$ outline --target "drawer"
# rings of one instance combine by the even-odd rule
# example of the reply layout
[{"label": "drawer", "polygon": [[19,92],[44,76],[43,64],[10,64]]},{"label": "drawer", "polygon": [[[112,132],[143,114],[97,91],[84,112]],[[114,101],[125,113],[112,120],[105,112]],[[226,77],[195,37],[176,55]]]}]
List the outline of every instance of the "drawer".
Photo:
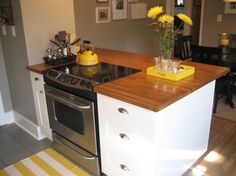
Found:
[{"label": "drawer", "polygon": [[43,77],[43,75],[38,73],[32,72],[30,72],[31,78],[31,82],[32,80],[33,85],[39,88],[39,87],[43,89],[44,82]]},{"label": "drawer", "polygon": [[112,123],[125,125],[128,124],[146,128],[148,126],[152,124],[152,121],[154,121],[155,113],[146,109],[137,106],[109,97],[99,94],[98,95],[98,105],[99,117],[103,120],[108,121]]},{"label": "drawer", "polygon": [[141,152],[145,152],[142,150],[143,151],[130,152],[126,152],[119,150],[120,149],[116,147],[110,148],[112,147],[105,147],[105,145],[102,151],[102,171],[109,176],[145,176],[149,175],[148,162],[148,160],[146,156]]},{"label": "drawer", "polygon": [[122,126],[115,124],[107,122],[105,124],[105,130],[104,130],[100,133],[104,133],[106,134],[101,134],[101,141],[103,142],[110,143],[111,145],[115,144],[123,148],[123,149],[132,151],[135,147],[136,149],[139,148],[141,149],[145,146],[143,145],[148,145],[150,144],[151,136],[151,129],[147,128],[139,128],[135,126],[131,126],[127,125],[126,126]]}]

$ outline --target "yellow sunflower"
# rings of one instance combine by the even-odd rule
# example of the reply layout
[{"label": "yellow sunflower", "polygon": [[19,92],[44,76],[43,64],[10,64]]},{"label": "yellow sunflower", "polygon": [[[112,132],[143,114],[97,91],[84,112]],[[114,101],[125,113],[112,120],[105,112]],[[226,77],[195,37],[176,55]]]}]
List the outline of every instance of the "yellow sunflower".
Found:
[{"label": "yellow sunflower", "polygon": [[191,18],[190,18],[186,15],[182,13],[178,13],[180,14],[177,14],[177,17],[183,21],[185,23],[191,25],[193,24]]},{"label": "yellow sunflower", "polygon": [[163,24],[165,23],[172,24],[174,22],[174,18],[172,16],[168,15],[165,14],[165,15],[160,16],[158,19],[159,22]]},{"label": "yellow sunflower", "polygon": [[148,12],[148,18],[152,18],[153,19],[157,16],[163,12],[163,7],[159,6],[158,6],[151,8]]}]

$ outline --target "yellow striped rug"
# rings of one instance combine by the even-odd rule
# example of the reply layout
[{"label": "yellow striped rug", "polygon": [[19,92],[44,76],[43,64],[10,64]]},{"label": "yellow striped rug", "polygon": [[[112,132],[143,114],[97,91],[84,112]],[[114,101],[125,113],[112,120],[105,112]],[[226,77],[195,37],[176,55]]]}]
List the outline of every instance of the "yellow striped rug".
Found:
[{"label": "yellow striped rug", "polygon": [[90,176],[87,173],[65,158],[54,150],[50,148],[47,149],[32,156],[31,156],[16,163],[7,167],[2,170],[0,170],[0,176]]}]

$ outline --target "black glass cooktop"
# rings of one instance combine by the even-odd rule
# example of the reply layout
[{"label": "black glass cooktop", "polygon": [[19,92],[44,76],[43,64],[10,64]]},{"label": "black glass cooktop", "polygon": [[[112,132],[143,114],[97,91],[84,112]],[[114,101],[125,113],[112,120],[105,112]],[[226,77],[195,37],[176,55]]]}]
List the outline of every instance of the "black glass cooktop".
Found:
[{"label": "black glass cooktop", "polygon": [[75,63],[68,65],[55,68],[55,70],[61,71],[70,75],[76,76],[87,79],[95,81],[99,83],[103,83],[118,79],[140,71],[136,69],[120,66],[107,63],[100,62],[99,64],[91,66],[83,66],[76,63]]}]

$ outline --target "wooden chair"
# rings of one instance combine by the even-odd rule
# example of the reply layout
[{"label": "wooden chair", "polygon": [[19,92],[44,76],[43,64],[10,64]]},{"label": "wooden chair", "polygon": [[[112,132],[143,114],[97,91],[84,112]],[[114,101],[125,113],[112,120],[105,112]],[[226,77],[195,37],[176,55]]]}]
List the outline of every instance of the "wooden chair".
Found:
[{"label": "wooden chair", "polygon": [[232,48],[236,48],[236,34],[230,34],[229,37],[229,47]]},{"label": "wooden chair", "polygon": [[198,62],[207,64],[216,65],[221,65],[222,55],[222,48],[216,47],[209,47],[196,45],[192,45],[192,52],[191,57],[192,55],[192,61],[194,62]]},{"label": "wooden chair", "polygon": [[177,47],[176,45],[176,52],[177,52],[175,56],[178,57],[183,60],[191,58],[191,50],[192,40],[192,36],[190,35],[183,36],[179,35],[181,36],[177,36],[176,41],[177,39],[176,43]]},{"label": "wooden chair", "polygon": [[230,68],[230,73],[228,75],[228,83],[227,96],[226,103],[230,105],[233,108],[235,108],[235,106],[232,100],[233,98],[234,93],[236,93],[236,48],[229,48],[227,53],[224,56],[222,60],[222,66],[225,66]]},{"label": "wooden chair", "polygon": [[[222,59],[222,48],[216,47],[208,47],[204,46],[192,45],[192,61],[202,63],[214,65],[221,65]],[[214,104],[213,109],[213,113],[216,113],[218,99],[222,97],[222,95],[226,95],[226,92],[225,92],[227,85],[228,81],[227,80],[227,76],[224,76],[216,80],[215,93]]]}]

